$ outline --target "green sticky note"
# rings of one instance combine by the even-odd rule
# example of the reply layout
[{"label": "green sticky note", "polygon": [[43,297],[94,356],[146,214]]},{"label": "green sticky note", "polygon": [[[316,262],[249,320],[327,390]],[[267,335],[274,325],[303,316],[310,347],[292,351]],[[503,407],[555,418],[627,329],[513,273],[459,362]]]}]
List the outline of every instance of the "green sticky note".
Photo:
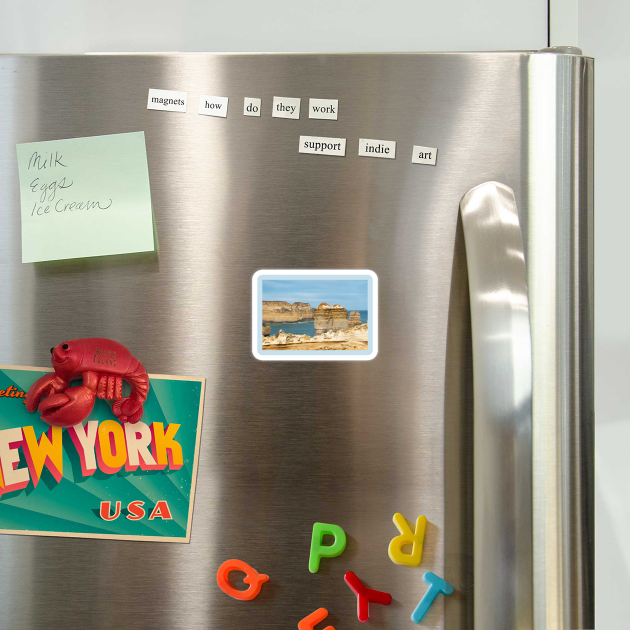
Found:
[{"label": "green sticky note", "polygon": [[18,144],[17,153],[21,200],[22,238],[22,263],[154,251],[151,199],[144,131],[121,134]]}]

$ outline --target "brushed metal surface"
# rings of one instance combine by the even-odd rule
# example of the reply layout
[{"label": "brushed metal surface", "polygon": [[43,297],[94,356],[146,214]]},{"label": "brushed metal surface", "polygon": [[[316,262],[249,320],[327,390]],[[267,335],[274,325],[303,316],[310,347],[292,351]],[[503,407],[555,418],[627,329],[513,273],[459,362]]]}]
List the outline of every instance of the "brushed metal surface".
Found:
[{"label": "brushed metal surface", "polygon": [[528,227],[530,235],[526,247],[533,347],[534,542],[535,628],[594,628],[594,540],[593,439],[594,435],[593,364],[593,61],[576,56],[541,53],[530,56],[528,71],[529,81],[528,109],[530,113],[528,161]]},{"label": "brushed metal surface", "polygon": [[[12,628],[201,628],[224,629],[293,627],[313,609],[326,605],[336,628],[358,626],[355,598],[343,583],[343,572],[353,570],[372,587],[386,589],[395,596],[391,607],[374,607],[370,623],[376,628],[403,628],[425,589],[421,573],[430,569],[450,581],[457,591],[446,603],[438,597],[423,627],[467,628],[472,625],[472,411],[469,315],[462,242],[457,229],[459,201],[465,192],[483,181],[499,180],[515,190],[527,249],[531,191],[529,53],[395,55],[258,55],[2,56],[0,64],[0,363],[45,365],[48,348],[60,338],[109,335],[128,346],[150,372],[206,376],[207,390],[191,544],[186,545],[0,536],[0,625]],[[158,253],[25,265],[20,264],[19,190],[15,159],[16,142],[145,130],[158,246]],[[258,362],[250,353],[250,276],[261,268],[366,268],[379,275],[379,355],[362,364]],[[387,543],[396,533],[390,518],[398,510],[411,519],[422,513],[429,519],[422,568],[415,570],[394,566],[387,557]],[[235,555],[270,575],[271,581],[256,600],[244,606],[219,592],[214,578],[220,562]],[[341,559],[325,563],[315,576],[306,570],[311,526],[315,520],[338,523],[348,532],[348,547]],[[273,95],[301,97],[303,113],[309,97],[339,98],[339,121],[272,119],[269,110]],[[297,154],[298,135],[347,137],[345,159]],[[148,87],[189,91],[188,114],[146,111]],[[358,158],[358,137],[397,140],[397,160]],[[230,97],[227,119],[199,116],[195,111],[200,93]],[[411,165],[412,144],[439,147],[437,167]],[[262,118],[241,116],[243,96],[263,98]],[[590,62],[576,58],[587,73]]]},{"label": "brushed metal surface", "polygon": [[525,256],[518,212],[513,191],[499,182],[486,182],[466,193],[460,204],[467,259],[471,308],[474,387],[474,627],[486,630],[501,630],[507,628],[531,628],[533,624],[532,543],[532,350]]}]

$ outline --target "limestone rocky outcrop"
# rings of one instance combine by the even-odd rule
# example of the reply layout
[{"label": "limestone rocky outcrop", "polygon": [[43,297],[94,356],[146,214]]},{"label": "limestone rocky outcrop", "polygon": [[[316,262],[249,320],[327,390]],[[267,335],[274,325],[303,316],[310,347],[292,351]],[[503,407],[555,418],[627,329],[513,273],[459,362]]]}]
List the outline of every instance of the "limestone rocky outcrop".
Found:
[{"label": "limestone rocky outcrop", "polygon": [[271,330],[270,326],[263,325],[262,328],[262,335],[265,336],[270,336]]},{"label": "limestone rocky outcrop", "polygon": [[324,302],[313,310],[314,318],[315,333],[318,334],[331,330],[336,330],[347,329],[349,324],[348,319],[348,313],[345,308],[338,304],[331,306]]},{"label": "limestone rocky outcrop", "polygon": [[[361,342],[367,343],[368,339],[368,323],[348,329],[335,331],[331,330],[311,337],[303,334],[295,335],[290,333],[286,333],[282,330],[272,336],[264,337],[262,343],[264,349],[272,349],[279,346],[301,346],[311,344],[320,344],[328,342],[332,343]],[[350,347],[345,347],[341,348],[333,345],[329,348],[317,348],[320,349],[357,349]]]},{"label": "limestone rocky outcrop", "polygon": [[276,323],[289,323],[313,320],[313,310],[309,303],[296,302],[292,304],[284,301],[262,301],[262,318],[263,324]]},{"label": "limestone rocky outcrop", "polygon": [[359,311],[351,311],[349,315],[349,325],[352,326],[357,325],[361,325],[361,319]]}]

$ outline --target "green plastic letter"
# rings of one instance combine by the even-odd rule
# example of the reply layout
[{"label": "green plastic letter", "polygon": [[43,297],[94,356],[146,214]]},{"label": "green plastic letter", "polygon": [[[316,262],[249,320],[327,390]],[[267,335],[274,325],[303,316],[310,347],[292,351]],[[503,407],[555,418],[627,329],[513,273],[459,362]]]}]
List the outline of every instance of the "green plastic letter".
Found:
[{"label": "green plastic letter", "polygon": [[[314,523],[313,528],[312,538],[309,562],[309,571],[314,574],[318,571],[321,558],[326,557],[330,558],[340,556],[346,548],[346,536],[344,530],[340,527],[334,524]],[[331,535],[335,538],[333,544],[325,547],[322,543],[324,535]]]}]

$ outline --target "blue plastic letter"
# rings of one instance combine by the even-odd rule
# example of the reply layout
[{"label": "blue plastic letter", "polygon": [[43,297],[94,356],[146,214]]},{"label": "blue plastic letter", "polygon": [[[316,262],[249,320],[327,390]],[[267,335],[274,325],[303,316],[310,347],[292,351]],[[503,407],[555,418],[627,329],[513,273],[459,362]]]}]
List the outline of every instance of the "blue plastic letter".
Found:
[{"label": "blue plastic letter", "polygon": [[430,586],[411,616],[411,620],[415,623],[420,623],[431,605],[439,593],[449,596],[454,592],[454,587],[443,579],[430,572],[425,572],[423,576],[423,581]]}]

